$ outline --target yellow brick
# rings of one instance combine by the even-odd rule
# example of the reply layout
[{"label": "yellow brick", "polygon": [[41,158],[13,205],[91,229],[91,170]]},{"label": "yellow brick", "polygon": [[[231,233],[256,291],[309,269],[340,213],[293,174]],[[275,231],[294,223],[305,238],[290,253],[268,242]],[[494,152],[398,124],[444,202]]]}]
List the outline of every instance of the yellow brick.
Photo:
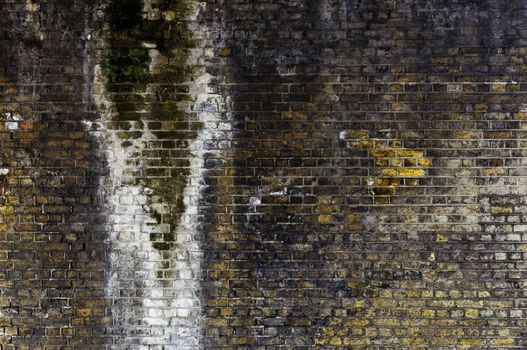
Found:
[{"label": "yellow brick", "polygon": [[14,209],[14,207],[10,206],[0,206],[0,214],[9,214],[13,213]]},{"label": "yellow brick", "polygon": [[347,131],[346,133],[345,131],[344,138],[347,139],[367,139],[369,136],[369,132],[367,131]]},{"label": "yellow brick", "polygon": [[460,339],[460,344],[466,346],[473,346],[482,345],[482,341],[480,339],[476,339],[464,338],[465,339]]},{"label": "yellow brick", "polygon": [[325,214],[323,215],[319,215],[318,218],[318,222],[323,223],[329,223],[333,222],[333,217],[334,216]]},{"label": "yellow brick", "polygon": [[320,213],[328,213],[337,212],[339,211],[339,207],[335,206],[327,205],[323,205],[316,207],[316,209],[315,210]]},{"label": "yellow brick", "polygon": [[315,345],[325,345],[329,344],[329,340],[327,339],[322,338],[319,338],[315,339]]},{"label": "yellow brick", "polygon": [[365,149],[368,148],[373,148],[375,143],[374,142],[374,141],[363,140],[359,142],[360,147]]},{"label": "yellow brick", "polygon": [[227,319],[211,318],[207,320],[207,324],[210,326],[215,327],[225,327],[228,325],[228,321]]},{"label": "yellow brick", "polygon": [[403,90],[403,86],[399,84],[394,84],[389,86],[389,91],[394,92],[402,92]]},{"label": "yellow brick", "polygon": [[406,293],[407,297],[412,298],[417,298],[421,297],[422,293],[422,291],[420,290],[408,290]]},{"label": "yellow brick", "polygon": [[383,187],[386,186],[390,186],[391,182],[391,179],[389,178],[379,178],[375,180],[376,185],[379,186]]},{"label": "yellow brick", "polygon": [[225,232],[230,233],[235,232],[235,230],[234,225],[219,225],[217,228],[218,231],[221,232]]},{"label": "yellow brick", "polygon": [[427,309],[426,309],[422,311],[422,316],[425,317],[434,317],[435,315],[435,310]]},{"label": "yellow brick", "polygon": [[378,326],[396,326],[400,325],[400,321],[397,319],[376,319],[375,321],[374,319],[374,324]]},{"label": "yellow brick", "polygon": [[449,345],[452,346],[456,344],[457,343],[457,339],[453,337],[440,337],[436,338],[432,338],[431,343],[433,345],[440,345],[445,346]]},{"label": "yellow brick", "polygon": [[342,345],[342,341],[341,338],[335,337],[330,339],[330,343],[328,344],[337,346],[339,345]]},{"label": "yellow brick", "polygon": [[345,270],[336,270],[335,273],[335,277],[338,278],[346,278],[348,276],[348,272]]},{"label": "yellow brick", "polygon": [[231,308],[222,308],[220,312],[221,315],[224,316],[232,316],[234,314],[234,310]]},{"label": "yellow brick", "polygon": [[370,151],[370,156],[377,158],[391,158],[395,157],[396,153],[396,151],[392,150],[384,150],[378,149],[374,149]]},{"label": "yellow brick", "polygon": [[391,140],[389,143],[390,147],[395,148],[400,148],[402,145],[402,141],[398,140]]},{"label": "yellow brick", "polygon": [[444,235],[440,234],[437,234],[436,237],[436,242],[446,242],[448,241],[448,237]]},{"label": "yellow brick", "polygon": [[18,333],[18,328],[14,327],[5,327],[4,332],[7,335],[17,335]]},{"label": "yellow brick", "polygon": [[407,178],[409,179],[405,179],[405,184],[409,186],[414,186],[418,185],[418,181],[417,179],[413,179]]},{"label": "yellow brick", "polygon": [[343,344],[349,346],[353,346],[368,345],[370,344],[370,340],[367,338],[344,338],[343,340]]},{"label": "yellow brick", "polygon": [[372,304],[374,307],[383,308],[397,307],[397,301],[393,300],[388,300],[390,299],[384,300],[382,299],[372,300]]},{"label": "yellow brick", "polygon": [[504,207],[494,206],[492,207],[491,208],[491,212],[496,214],[503,213],[512,213],[513,209],[510,207]]},{"label": "yellow brick", "polygon": [[486,291],[479,291],[478,293],[478,297],[481,298],[489,298],[491,296],[490,292]]},{"label": "yellow brick", "polygon": [[418,165],[423,166],[430,166],[431,164],[431,160],[426,158],[420,158],[418,161]]},{"label": "yellow brick", "polygon": [[355,214],[349,214],[351,215],[347,215],[348,222],[353,223],[359,222],[360,220],[360,216]]},{"label": "yellow brick", "polygon": [[319,203],[324,204],[331,204],[335,203],[335,198],[333,196],[329,196],[323,195],[325,196],[319,196],[318,199]]},{"label": "yellow brick", "polygon": [[510,336],[511,334],[511,330],[509,329],[499,329],[498,332],[498,336],[503,337]]},{"label": "yellow brick", "polygon": [[512,345],[515,343],[514,338],[501,338],[499,339],[492,339],[490,342],[491,345]]},{"label": "yellow brick", "polygon": [[423,155],[423,151],[411,150],[398,150],[397,152],[397,156],[400,157],[414,157],[412,158],[418,157],[422,157]]},{"label": "yellow brick", "polygon": [[83,308],[81,309],[76,309],[75,313],[77,316],[84,317],[91,316],[93,313],[93,309],[87,308]]},{"label": "yellow brick", "polygon": [[330,328],[324,327],[325,328],[321,328],[321,332],[322,336],[326,337],[330,337],[334,335],[335,334],[335,330],[334,328]]},{"label": "yellow brick", "polygon": [[514,113],[513,115],[515,120],[527,120],[527,112],[517,112],[519,113]]},{"label": "yellow brick", "polygon": [[446,300],[434,300],[430,302],[430,306],[434,307],[445,308],[451,308],[455,306],[455,305],[454,301]]},{"label": "yellow brick", "polygon": [[505,169],[503,168],[488,168],[482,170],[483,174],[487,176],[494,176],[501,175],[505,174]]},{"label": "yellow brick", "polygon": [[334,317],[330,317],[328,321],[329,321],[329,325],[331,326],[335,326],[343,324],[342,323],[342,318]]},{"label": "yellow brick", "polygon": [[388,147],[388,142],[383,140],[374,140],[373,148],[378,149],[384,149]]},{"label": "yellow brick", "polygon": [[[463,300],[460,300],[456,302],[456,305],[459,307],[466,307],[475,308],[482,307],[484,304],[484,302],[479,300],[472,300],[467,299]],[[457,291],[460,293],[456,296],[452,296],[456,298],[457,298],[461,297],[462,293],[461,291]]]},{"label": "yellow brick", "polygon": [[476,139],[480,138],[480,134],[482,134],[478,131],[454,131],[453,134],[453,138],[458,139]]},{"label": "yellow brick", "polygon": [[353,319],[351,320],[346,320],[344,324],[345,327],[363,327],[369,324],[369,322],[368,320],[358,319]]},{"label": "yellow brick", "polygon": [[13,196],[7,196],[6,199],[7,199],[7,203],[10,204],[14,205],[15,204],[19,204],[20,202],[20,201],[19,197]]},{"label": "yellow brick", "polygon": [[308,117],[308,115],[304,113],[288,112],[284,113],[283,114],[283,115],[285,119],[300,120],[306,120]]},{"label": "yellow brick", "polygon": [[400,103],[392,103],[391,106],[391,110],[394,111],[400,111],[404,110],[404,105]]},{"label": "yellow brick", "polygon": [[242,337],[231,337],[230,340],[230,344],[237,345],[243,345],[248,343],[248,338]]},{"label": "yellow brick", "polygon": [[389,204],[389,200],[388,197],[375,197],[373,203],[379,205],[384,205]]},{"label": "yellow brick", "polygon": [[397,176],[398,172],[397,173],[397,169],[389,168],[384,168],[386,169],[382,169],[382,174],[386,176]]},{"label": "yellow brick", "polygon": [[[411,74],[407,75],[402,75],[398,76],[397,80],[398,82],[413,83],[420,81],[420,76],[416,75],[412,75]],[[447,59],[449,58],[444,58]]]},{"label": "yellow brick", "polygon": [[400,176],[417,177],[421,177],[425,175],[425,171],[422,169],[401,169],[399,170],[399,174]]},{"label": "yellow brick", "polygon": [[405,345],[426,345],[428,341],[426,340],[428,339],[418,338],[403,338],[402,340],[402,344]]},{"label": "yellow brick", "polygon": [[362,308],[366,306],[366,300],[356,300],[354,303],[354,307],[358,308]]},{"label": "yellow brick", "polygon": [[513,305],[511,301],[487,301],[487,304],[493,308],[501,308],[503,309],[512,307],[512,305]]},{"label": "yellow brick", "polygon": [[465,312],[465,316],[468,318],[477,318],[479,315],[479,311],[476,309],[467,309]]},{"label": "yellow brick", "polygon": [[372,190],[375,195],[386,195],[395,195],[396,193],[396,188],[392,187],[378,187]]},{"label": "yellow brick", "polygon": [[347,335],[349,331],[348,330],[347,328],[342,328],[344,329],[340,329],[336,330],[336,331],[335,335],[340,337],[345,336]]},{"label": "yellow brick", "polygon": [[404,160],[400,159],[394,159],[391,161],[391,165],[395,167],[402,167],[404,164]]},{"label": "yellow brick", "polygon": [[231,54],[231,49],[229,48],[220,48],[218,52],[220,56],[225,57],[230,56]]},{"label": "yellow brick", "polygon": [[502,92],[506,91],[506,84],[493,84],[492,87],[492,91],[497,92]]},{"label": "yellow brick", "polygon": [[355,232],[362,231],[365,229],[365,226],[361,224],[351,224],[353,225],[348,225],[347,228],[351,231]]}]

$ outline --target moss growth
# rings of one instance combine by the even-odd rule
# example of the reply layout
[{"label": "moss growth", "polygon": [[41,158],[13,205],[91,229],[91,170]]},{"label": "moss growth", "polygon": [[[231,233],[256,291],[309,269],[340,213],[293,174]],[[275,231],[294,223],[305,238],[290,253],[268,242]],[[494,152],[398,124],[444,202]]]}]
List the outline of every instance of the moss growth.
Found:
[{"label": "moss growth", "polygon": [[[188,0],[160,0],[149,3],[152,8],[150,13],[142,12],[146,7],[141,0],[109,0],[106,7],[109,30],[106,37],[107,45],[103,53],[103,72],[107,79],[106,88],[108,98],[112,103],[112,121],[117,122],[108,124],[116,131],[116,135],[123,140],[122,147],[130,147],[138,139],[144,136],[145,121],[172,121],[179,122],[192,119],[192,115],[186,114],[182,106],[191,102],[192,98],[189,94],[177,92],[173,84],[183,83],[189,80],[187,62],[189,51],[194,45],[191,34],[184,19],[189,10]],[[188,168],[173,165],[171,149],[157,150],[162,164],[170,164],[170,173],[175,175],[171,178],[162,180],[158,177],[148,176],[139,179],[144,186],[152,189],[154,193],[149,200],[152,206],[154,197],[161,198],[161,203],[169,207],[169,214],[152,213],[158,223],[169,223],[170,233],[150,235],[154,248],[160,250],[169,250],[175,239],[175,232],[184,211],[183,194],[189,173]],[[161,128],[155,128],[149,131],[159,139],[182,140],[189,140],[197,137],[197,131],[181,131],[168,133]],[[158,54],[164,63],[151,70],[152,58]],[[121,122],[134,122],[134,128],[130,130],[123,127]],[[144,165],[147,169],[151,165],[144,159]]]}]

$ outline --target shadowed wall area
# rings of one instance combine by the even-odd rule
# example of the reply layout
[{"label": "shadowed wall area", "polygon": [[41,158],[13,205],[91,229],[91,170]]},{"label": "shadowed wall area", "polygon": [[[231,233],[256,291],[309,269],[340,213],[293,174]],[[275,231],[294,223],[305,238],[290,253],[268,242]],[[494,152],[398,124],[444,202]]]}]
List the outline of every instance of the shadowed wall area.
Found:
[{"label": "shadowed wall area", "polygon": [[0,350],[135,349],[139,350],[440,349],[525,349],[527,345],[527,104],[527,1],[449,0],[236,0],[0,0]]}]

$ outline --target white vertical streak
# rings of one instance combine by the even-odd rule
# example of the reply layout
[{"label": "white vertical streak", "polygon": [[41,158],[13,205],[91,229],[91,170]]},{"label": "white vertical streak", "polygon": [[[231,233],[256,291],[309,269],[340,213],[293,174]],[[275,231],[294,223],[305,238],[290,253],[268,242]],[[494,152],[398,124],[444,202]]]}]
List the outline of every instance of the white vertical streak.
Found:
[{"label": "white vertical streak", "polygon": [[[183,194],[185,209],[175,230],[175,246],[167,251],[159,251],[153,248],[149,237],[152,232],[166,232],[166,224],[158,225],[150,211],[161,211],[168,212],[170,203],[149,205],[151,196],[159,196],[154,189],[139,186],[129,172],[147,164],[141,155],[148,141],[157,138],[145,128],[141,137],[137,139],[130,139],[131,145],[125,148],[117,134],[120,130],[112,130],[107,126],[112,120],[111,103],[104,88],[105,79],[101,68],[96,65],[95,80],[95,99],[101,114],[101,121],[96,129],[94,123],[86,122],[86,126],[105,148],[109,174],[100,187],[107,204],[109,231],[108,237],[110,250],[109,261],[111,268],[107,281],[107,298],[111,300],[114,317],[114,349],[159,349],[161,345],[164,350],[200,349],[202,330],[200,288],[202,251],[199,242],[200,218],[204,217],[200,210],[200,198],[204,188],[205,156],[219,157],[221,148],[228,147],[230,136],[230,122],[223,116],[224,104],[222,96],[214,93],[210,86],[213,77],[206,73],[195,76],[188,83],[189,93],[194,99],[191,105],[203,127],[198,131],[196,138],[190,141],[191,166]],[[207,40],[207,29],[196,23],[201,4],[193,3],[193,10],[188,19],[189,29],[202,45],[190,51],[186,66],[205,68],[207,58],[213,55]],[[168,270],[160,265],[168,260],[174,277],[170,280],[156,278],[157,271]],[[153,55],[150,69],[155,69],[157,56]]]}]

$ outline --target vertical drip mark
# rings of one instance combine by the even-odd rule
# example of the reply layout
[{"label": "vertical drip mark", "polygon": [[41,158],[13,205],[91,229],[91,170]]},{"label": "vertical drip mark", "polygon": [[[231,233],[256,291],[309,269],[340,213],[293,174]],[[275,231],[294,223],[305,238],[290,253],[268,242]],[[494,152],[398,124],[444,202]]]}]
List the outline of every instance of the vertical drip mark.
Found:
[{"label": "vertical drip mark", "polygon": [[202,254],[199,241],[202,213],[200,197],[204,188],[205,158],[219,157],[220,148],[228,144],[230,124],[223,115],[223,99],[209,86],[213,77],[206,73],[207,59],[212,57],[207,30],[197,20],[203,5],[194,2],[178,1],[143,2],[115,0],[106,7],[109,22],[101,64],[95,70],[96,99],[101,115],[99,138],[104,145],[110,174],[101,186],[107,204],[111,271],[108,277],[107,296],[112,302],[113,322],[113,346],[129,348],[197,349],[201,342],[200,274]]},{"label": "vertical drip mark", "polygon": [[[189,146],[192,157],[188,181],[183,193],[185,209],[176,231],[176,258],[174,262],[174,270],[179,272],[179,279],[173,281],[173,289],[178,292],[178,297],[172,299],[168,307],[172,313],[170,323],[172,329],[178,329],[178,333],[170,334],[174,344],[186,346],[190,349],[195,349],[200,344],[193,338],[200,335],[196,329],[202,327],[200,297],[198,292],[200,288],[202,251],[199,244],[201,220],[204,216],[200,203],[201,194],[205,188],[204,177],[206,172],[205,165],[205,158],[219,158],[221,146],[227,147],[230,125],[222,116],[224,105],[222,96],[212,92],[209,86],[212,78],[209,74],[205,73],[196,79],[190,86],[190,94],[196,97],[194,102],[198,119],[203,126]],[[190,60],[191,63],[198,64],[198,62]],[[182,343],[177,339],[183,339]]]},{"label": "vertical drip mark", "polygon": [[[122,143],[116,132],[109,129],[108,125],[111,121],[111,101],[108,100],[105,88],[105,79],[100,66],[96,66],[95,77],[95,85],[97,89],[95,97],[101,116],[99,125],[90,124],[92,133],[99,141],[104,152],[108,168],[108,176],[101,179],[99,196],[105,200],[108,226],[108,242],[110,270],[107,280],[106,296],[111,302],[114,329],[110,331],[115,338],[121,336],[127,337],[135,333],[141,334],[137,328],[141,323],[140,317],[143,313],[142,308],[138,308],[136,298],[142,293],[143,283],[148,277],[145,273],[142,260],[148,260],[148,247],[145,247],[145,237],[144,226],[151,221],[144,207],[147,201],[148,188],[135,185],[133,164],[140,154],[148,140],[148,136],[130,141],[127,147],[122,147]],[[113,344],[130,345],[138,340],[114,339]],[[143,345],[142,339],[138,342]]]}]

